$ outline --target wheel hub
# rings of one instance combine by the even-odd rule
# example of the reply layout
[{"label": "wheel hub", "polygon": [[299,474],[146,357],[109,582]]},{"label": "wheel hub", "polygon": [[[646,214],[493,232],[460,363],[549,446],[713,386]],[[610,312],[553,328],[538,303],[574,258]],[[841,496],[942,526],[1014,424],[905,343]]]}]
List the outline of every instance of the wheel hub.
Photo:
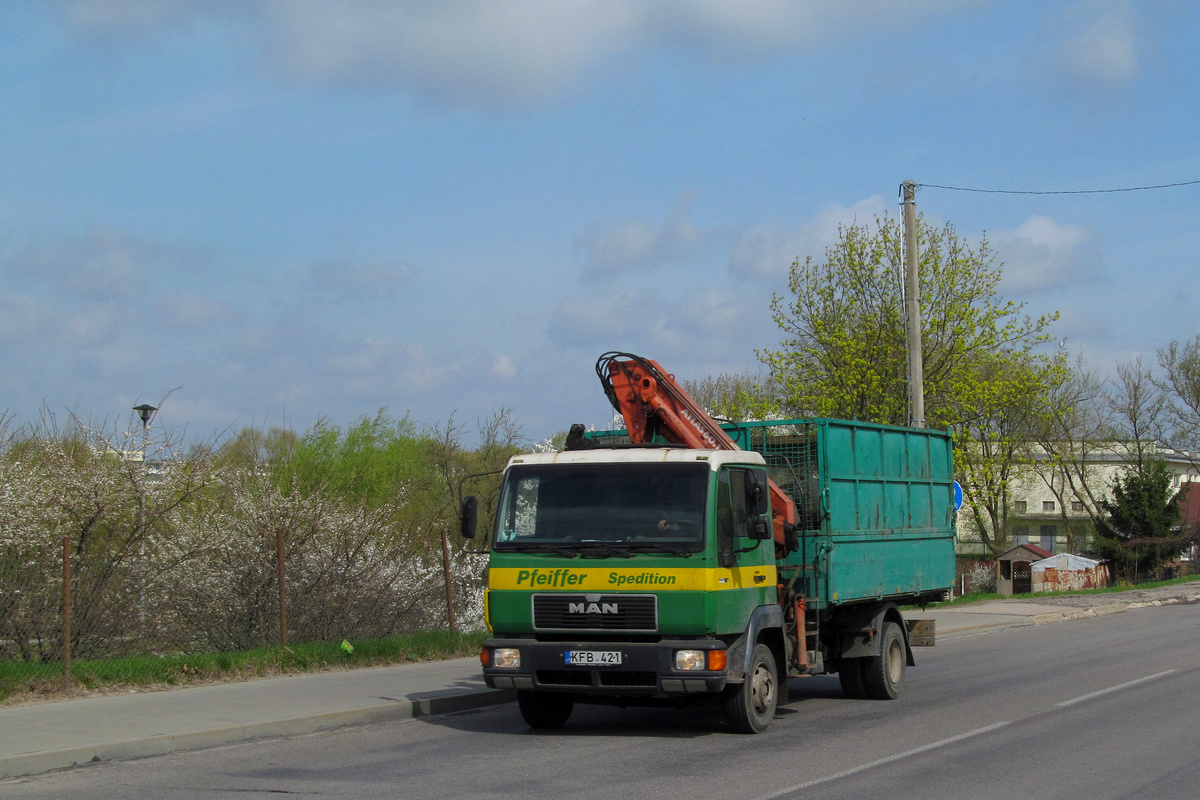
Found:
[{"label": "wheel hub", "polygon": [[776,688],[769,670],[761,665],[754,671],[751,687],[751,697],[754,708],[758,714],[764,713],[773,705]]}]

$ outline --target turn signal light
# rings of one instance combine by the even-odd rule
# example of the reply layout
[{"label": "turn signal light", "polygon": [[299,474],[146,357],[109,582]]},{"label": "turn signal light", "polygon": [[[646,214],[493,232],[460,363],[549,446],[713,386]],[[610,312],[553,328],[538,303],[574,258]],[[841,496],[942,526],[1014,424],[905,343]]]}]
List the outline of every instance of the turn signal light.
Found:
[{"label": "turn signal light", "polygon": [[707,653],[707,668],[711,671],[724,671],[727,666],[727,650],[709,650]]}]

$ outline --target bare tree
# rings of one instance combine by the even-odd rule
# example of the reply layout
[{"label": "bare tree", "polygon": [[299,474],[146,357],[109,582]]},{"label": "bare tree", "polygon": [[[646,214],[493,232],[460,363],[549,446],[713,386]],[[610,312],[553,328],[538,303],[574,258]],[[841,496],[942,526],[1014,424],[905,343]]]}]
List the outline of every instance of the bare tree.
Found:
[{"label": "bare tree", "polygon": [[1126,445],[1135,469],[1140,476],[1145,467],[1147,460],[1155,455],[1157,443],[1166,439],[1166,420],[1170,410],[1168,399],[1160,385],[1156,382],[1150,369],[1145,366],[1139,357],[1127,362],[1119,363],[1108,397],[1108,405],[1115,434]]},{"label": "bare tree", "polygon": [[[1051,389],[1048,412],[1042,419],[1035,436],[1041,452],[1034,461],[1035,471],[1056,499],[1062,521],[1069,534],[1073,532],[1072,526],[1080,524],[1068,512],[1077,502],[1088,516],[1090,530],[1094,530],[1104,513],[1100,504],[1108,492],[1107,473],[1101,464],[1111,458],[1115,446],[1110,404],[1103,379],[1095,372],[1086,368],[1080,356],[1076,361],[1065,380]],[[1073,546],[1082,547],[1084,542],[1076,540]]]},{"label": "bare tree", "polygon": [[1200,335],[1185,343],[1172,342],[1166,347],[1158,351],[1159,364],[1165,373],[1158,387],[1168,396],[1167,414],[1172,428],[1171,444],[1179,449],[1200,450]]}]

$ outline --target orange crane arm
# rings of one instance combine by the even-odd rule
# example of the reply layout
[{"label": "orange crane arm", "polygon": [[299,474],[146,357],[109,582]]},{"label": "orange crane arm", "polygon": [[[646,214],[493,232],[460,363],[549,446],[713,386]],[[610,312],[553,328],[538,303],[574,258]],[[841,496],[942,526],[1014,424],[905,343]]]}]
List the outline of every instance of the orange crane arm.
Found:
[{"label": "orange crane arm", "polygon": [[[741,450],[713,418],[690,395],[680,384],[655,361],[626,353],[610,352],[601,356],[596,365],[597,374],[612,405],[623,416],[631,442],[638,444],[649,443],[656,433],[669,442],[695,449]],[[795,503],[774,481],[769,481],[774,539],[778,546],[785,549],[796,520]]]}]

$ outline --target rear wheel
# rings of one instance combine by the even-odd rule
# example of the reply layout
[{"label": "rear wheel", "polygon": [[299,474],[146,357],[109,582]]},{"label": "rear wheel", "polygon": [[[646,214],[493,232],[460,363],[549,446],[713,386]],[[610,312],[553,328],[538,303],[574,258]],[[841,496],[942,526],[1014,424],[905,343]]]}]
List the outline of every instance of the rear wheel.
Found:
[{"label": "rear wheel", "polygon": [[552,729],[561,728],[568,720],[573,710],[574,700],[570,695],[519,691],[517,697],[519,709],[524,720],[531,727],[537,729]]},{"label": "rear wheel", "polygon": [[868,698],[880,700],[893,699],[897,697],[903,682],[907,658],[906,646],[900,626],[892,621],[885,621],[882,627],[881,652],[880,656],[873,656],[862,660],[863,684]]},{"label": "rear wheel", "polygon": [[729,694],[725,702],[726,715],[733,729],[746,733],[760,733],[767,728],[774,716],[779,697],[779,686],[778,671],[774,655],[768,646],[760,643],[755,646],[751,669],[743,684],[728,687]]}]

